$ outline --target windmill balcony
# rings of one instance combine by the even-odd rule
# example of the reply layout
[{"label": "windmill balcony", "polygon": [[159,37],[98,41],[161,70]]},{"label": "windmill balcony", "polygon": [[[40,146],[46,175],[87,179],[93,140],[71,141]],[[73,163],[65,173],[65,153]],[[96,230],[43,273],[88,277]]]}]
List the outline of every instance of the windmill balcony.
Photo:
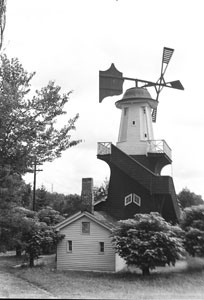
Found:
[{"label": "windmill balcony", "polygon": [[165,140],[148,140],[147,142],[148,144],[147,153],[162,153],[166,154],[169,159],[173,158],[172,157],[172,153],[171,149],[168,145]]}]

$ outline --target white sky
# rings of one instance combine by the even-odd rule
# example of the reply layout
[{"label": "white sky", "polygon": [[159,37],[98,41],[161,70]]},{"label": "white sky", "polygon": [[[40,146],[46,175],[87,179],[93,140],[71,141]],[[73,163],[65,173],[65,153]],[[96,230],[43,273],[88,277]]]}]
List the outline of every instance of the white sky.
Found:
[{"label": "white sky", "polygon": [[[167,82],[179,79],[185,87],[184,91],[175,90],[166,88],[160,93],[157,122],[154,126],[154,134],[156,139],[165,139],[172,150],[173,156],[172,168],[167,168],[166,174],[173,174],[176,192],[180,192],[182,188],[187,187],[204,198],[204,169],[203,154],[204,150],[203,85],[204,55],[203,30],[204,26],[203,9],[203,0],[141,0],[24,0],[7,0],[7,19],[4,44],[6,53],[10,57],[17,57],[28,72],[37,71],[32,83],[35,90],[47,85],[49,80],[53,80],[62,87],[62,92],[74,90],[67,106],[67,118],[73,117],[78,112],[80,117],[76,124],[77,129],[71,137],[83,139],[83,143],[64,152],[61,158],[43,165],[43,172],[39,172],[37,176],[37,186],[45,185],[47,190],[66,194],[75,193],[81,194],[81,178],[86,177],[93,177],[95,185],[100,185],[110,173],[108,165],[104,162],[97,159],[97,142],[106,141],[117,142],[120,118],[120,112],[114,104],[121,96],[106,98],[100,105],[98,101],[98,70],[107,70],[113,62],[117,69],[122,72],[124,76],[156,81],[160,75],[163,46],[175,49],[165,77]],[[32,183],[34,175],[28,175],[25,180]],[[153,97],[155,90],[149,90]]]}]

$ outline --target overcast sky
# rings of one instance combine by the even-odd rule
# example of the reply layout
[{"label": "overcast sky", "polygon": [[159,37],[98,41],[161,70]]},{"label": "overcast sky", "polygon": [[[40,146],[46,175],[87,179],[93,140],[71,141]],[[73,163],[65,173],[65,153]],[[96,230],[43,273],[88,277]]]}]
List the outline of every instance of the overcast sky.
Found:
[{"label": "overcast sky", "polygon": [[[73,91],[67,106],[67,118],[74,117],[77,112],[81,116],[76,124],[76,130],[72,135],[73,139],[78,138],[84,140],[81,144],[64,152],[62,157],[51,163],[45,163],[37,176],[37,187],[44,185],[47,190],[66,194],[75,193],[81,194],[81,178],[86,177],[93,177],[95,186],[99,186],[110,173],[108,165],[104,162],[97,159],[97,142],[104,141],[117,143],[120,119],[120,111],[115,106],[115,101],[121,99],[121,96],[108,97],[99,105],[98,76],[99,70],[107,70],[113,62],[117,69],[122,72],[124,76],[156,81],[160,75],[163,47],[169,47],[175,50],[165,76],[167,82],[179,79],[185,87],[184,91],[175,90],[166,88],[161,92],[158,109],[157,122],[154,126],[154,134],[156,139],[164,139],[172,150],[173,160],[172,168],[167,167],[163,174],[173,175],[177,194],[185,187],[204,197],[204,167],[203,156],[204,150],[203,85],[204,53],[203,30],[204,26],[203,9],[203,0],[153,0],[46,0],[7,0],[7,19],[4,44],[5,51],[9,57],[17,57],[28,72],[37,71],[32,83],[35,90],[47,85],[49,80],[55,80],[56,84],[62,86],[62,92]],[[33,174],[25,177],[27,182],[33,182]],[[154,99],[154,90],[149,90]],[[132,85],[124,84],[125,89]],[[64,116],[60,123],[65,121]]]}]

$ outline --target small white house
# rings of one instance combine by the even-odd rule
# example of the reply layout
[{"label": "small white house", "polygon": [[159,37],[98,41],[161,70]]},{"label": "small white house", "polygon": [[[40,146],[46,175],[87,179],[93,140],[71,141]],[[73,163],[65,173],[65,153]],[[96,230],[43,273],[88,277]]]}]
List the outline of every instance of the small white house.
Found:
[{"label": "small white house", "polygon": [[106,271],[119,271],[125,267],[125,261],[116,254],[111,243],[111,230],[115,225],[113,220],[102,212],[93,212],[83,211],[75,214],[58,224],[56,228],[60,233],[65,235],[64,239],[60,241],[57,247],[57,269],[62,270],[77,270]]}]

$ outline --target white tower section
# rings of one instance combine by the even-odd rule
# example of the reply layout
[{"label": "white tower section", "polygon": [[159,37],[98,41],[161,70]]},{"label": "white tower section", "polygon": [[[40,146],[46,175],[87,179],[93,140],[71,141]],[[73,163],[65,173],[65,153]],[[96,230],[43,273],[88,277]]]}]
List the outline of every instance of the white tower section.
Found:
[{"label": "white tower section", "polygon": [[157,107],[158,101],[152,99],[147,89],[143,88],[134,87],[127,90],[124,95],[123,98],[115,103],[116,107],[122,109],[121,115],[121,119],[118,140],[116,146],[124,152],[129,155],[146,155],[149,147],[149,143],[148,140],[154,140],[152,121],[152,109],[155,109]]}]

